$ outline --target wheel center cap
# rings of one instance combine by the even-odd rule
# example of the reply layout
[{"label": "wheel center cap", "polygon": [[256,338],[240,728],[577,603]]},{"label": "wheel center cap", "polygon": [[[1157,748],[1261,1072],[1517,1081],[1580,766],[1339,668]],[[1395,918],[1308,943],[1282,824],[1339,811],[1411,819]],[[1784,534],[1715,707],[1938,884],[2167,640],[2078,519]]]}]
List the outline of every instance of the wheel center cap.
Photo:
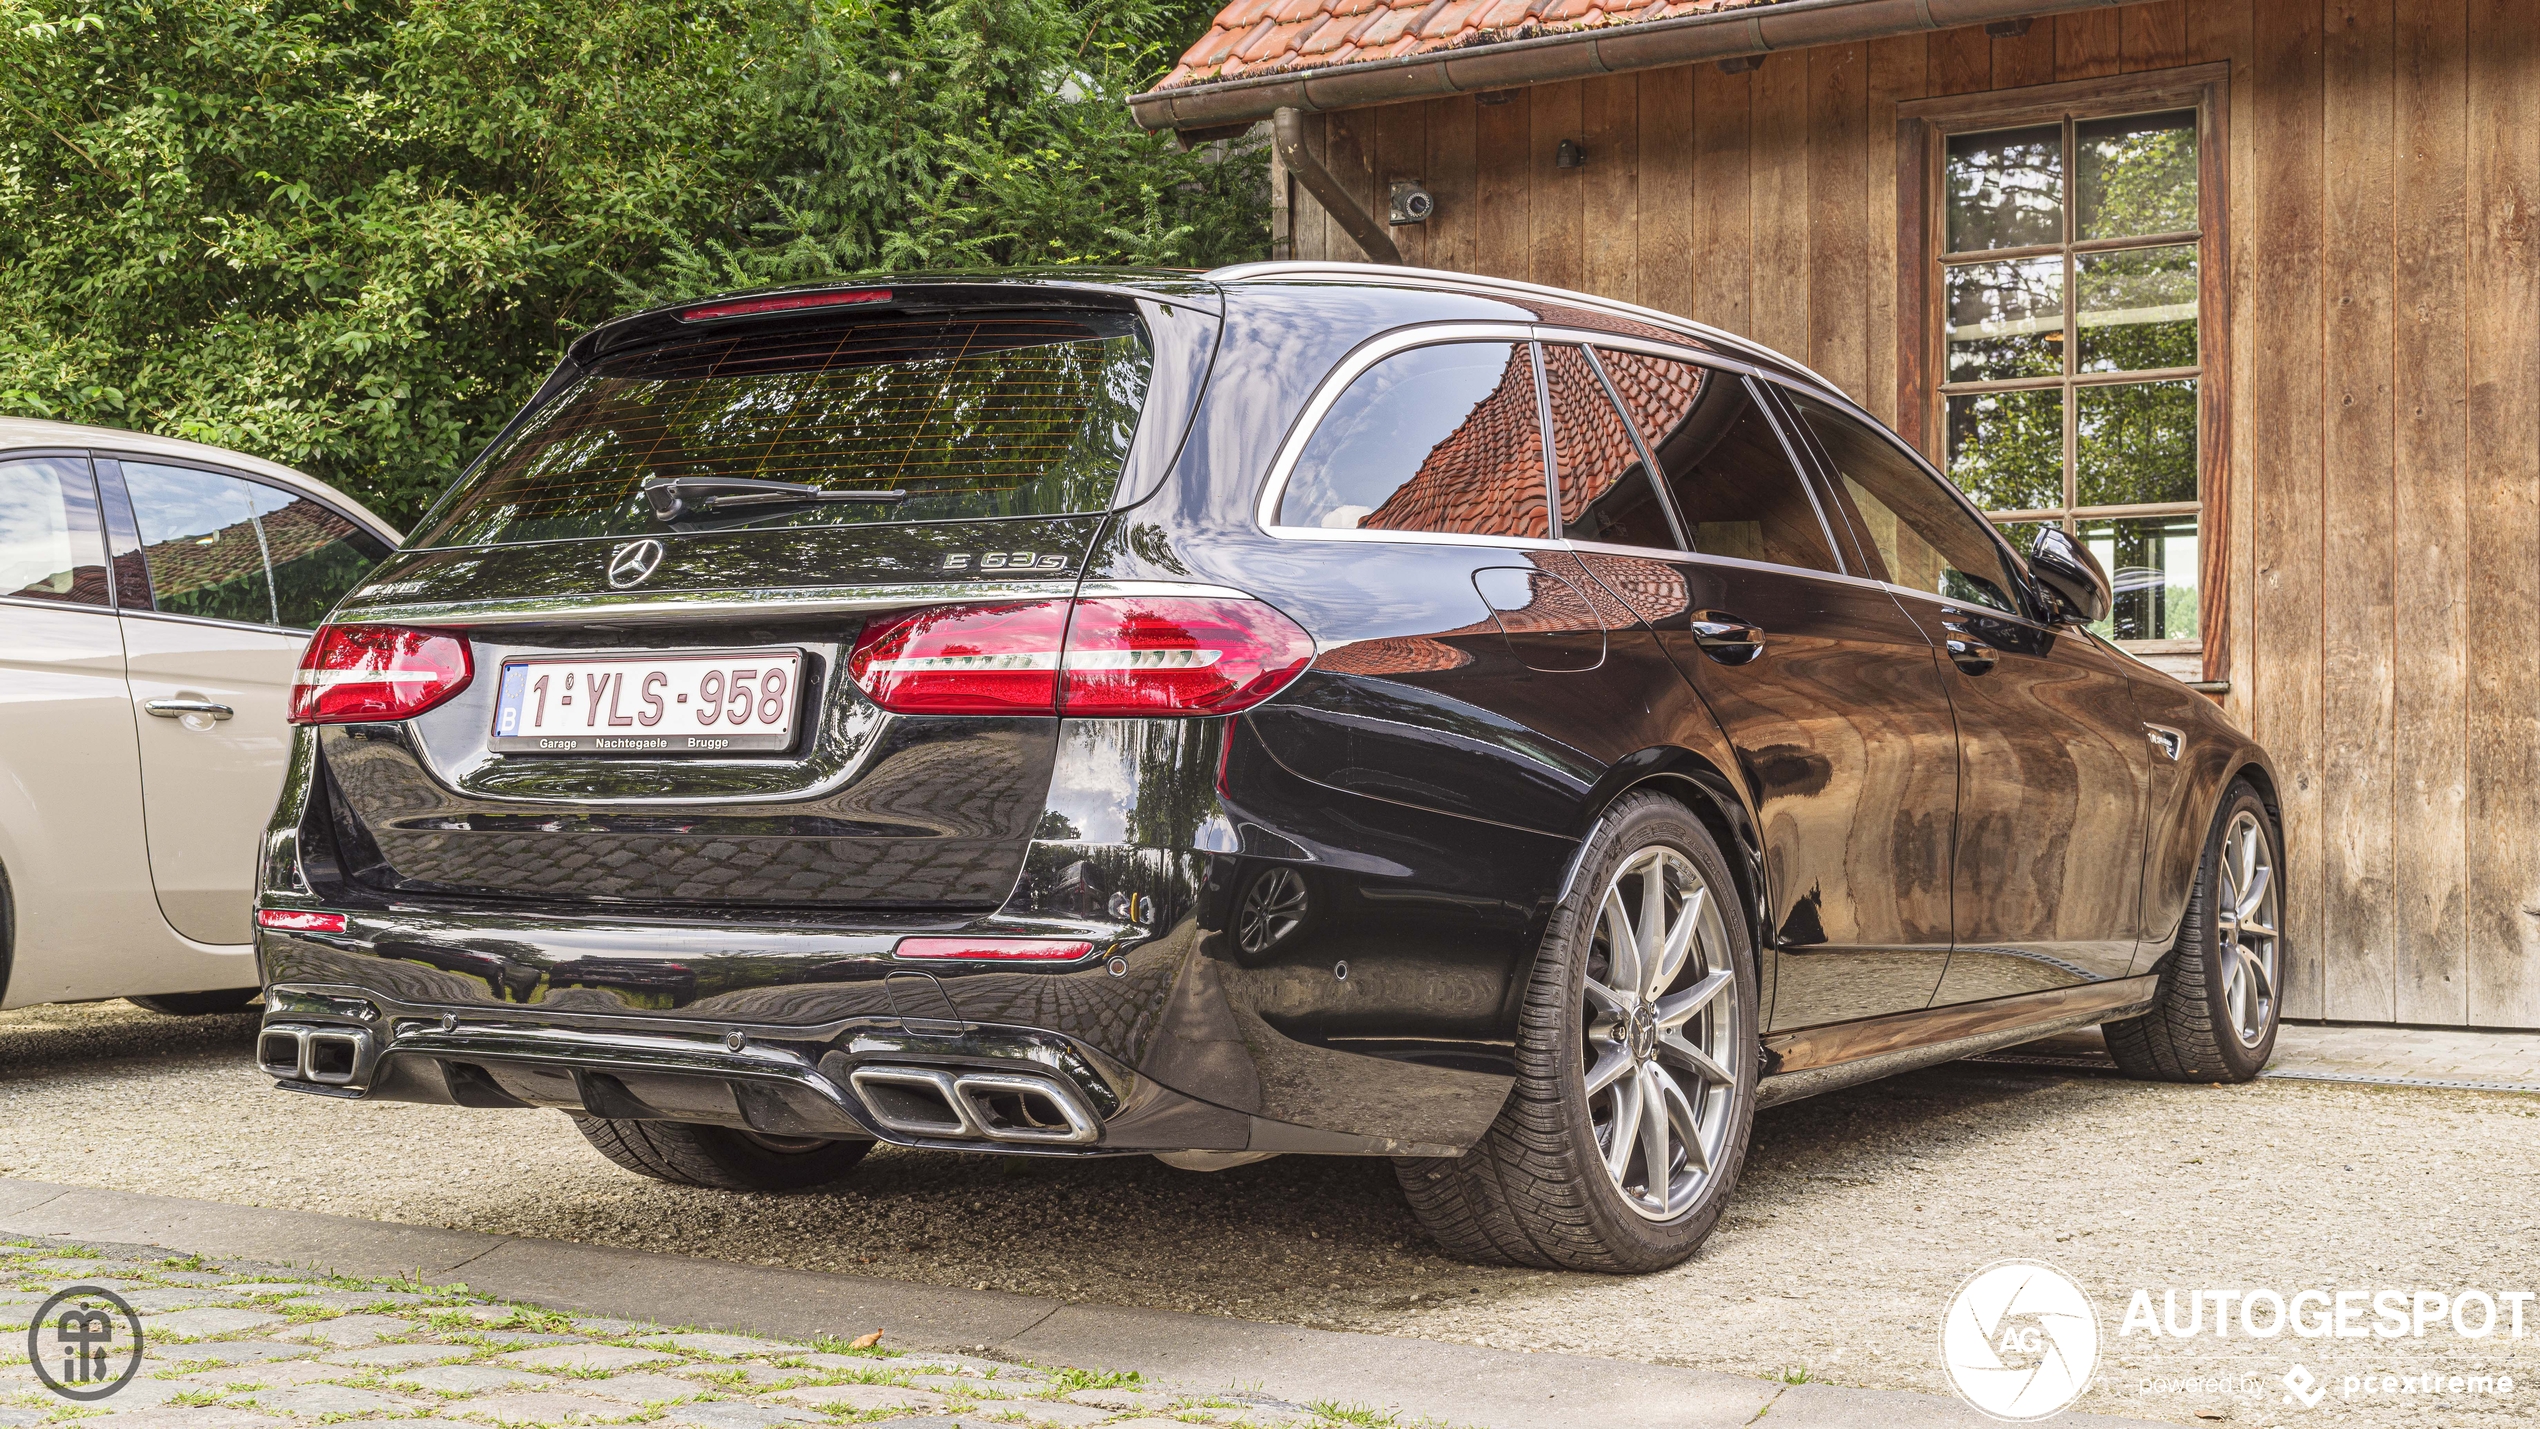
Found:
[{"label": "wheel center cap", "polygon": [[1628,1024],[1628,1042],[1632,1056],[1639,1061],[1646,1061],[1654,1056],[1657,1037],[1657,1023],[1654,1009],[1650,1004],[1644,1003],[1632,1010]]}]

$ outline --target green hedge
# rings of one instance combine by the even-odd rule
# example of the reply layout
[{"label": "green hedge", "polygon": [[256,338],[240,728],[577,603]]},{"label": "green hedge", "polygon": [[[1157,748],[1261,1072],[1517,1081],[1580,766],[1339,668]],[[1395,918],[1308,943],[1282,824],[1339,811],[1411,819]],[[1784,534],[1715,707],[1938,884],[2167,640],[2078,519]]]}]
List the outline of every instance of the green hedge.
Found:
[{"label": "green hedge", "polygon": [[0,411],[170,433],[261,454],[313,471],[400,521],[410,520],[528,393],[574,333],[619,310],[703,292],[867,271],[1087,262],[1205,266],[1266,251],[1266,157],[1259,147],[1185,154],[1133,127],[1119,98],[1155,76],[1211,8],[1130,0],[956,0],[932,6],[780,0],[144,0],[57,11],[0,0]]}]

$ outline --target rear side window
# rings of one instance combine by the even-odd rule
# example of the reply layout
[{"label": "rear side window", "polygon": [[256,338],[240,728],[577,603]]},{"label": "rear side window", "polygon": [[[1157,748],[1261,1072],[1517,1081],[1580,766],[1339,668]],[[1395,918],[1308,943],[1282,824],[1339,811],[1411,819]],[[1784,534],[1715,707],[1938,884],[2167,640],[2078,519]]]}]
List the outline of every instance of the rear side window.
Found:
[{"label": "rear side window", "polygon": [[1357,377],[1327,413],[1300,455],[1282,497],[1277,524],[1294,527],[1437,532],[1502,537],[1549,537],[1545,465],[1530,343],[1470,342],[1418,347],[1384,358]]},{"label": "rear side window", "polygon": [[314,628],[347,590],[389,553],[386,545],[339,513],[307,497],[226,473],[125,459],[115,463],[138,525],[152,604],[158,611],[285,628]]},{"label": "rear side window", "polygon": [[1743,378],[1692,363],[1609,349],[1599,357],[1657,462],[1696,552],[1827,572],[1840,571],[1822,522],[1771,421]]},{"label": "rear side window", "polygon": [[262,625],[280,625],[256,519],[256,495],[271,491],[235,477],[199,469],[126,460],[121,462],[122,475],[134,505],[156,608],[163,612]]},{"label": "rear side window", "polygon": [[1152,360],[1135,320],[1127,314],[1010,312],[985,316],[899,315],[783,333],[703,334],[602,364],[572,383],[498,443],[428,519],[411,546],[442,547],[660,532],[641,490],[647,481],[681,477],[766,480],[902,494],[897,501],[803,505],[681,522],[681,528],[788,527],[1056,515],[1108,508],[1148,389]]},{"label": "rear side window", "polygon": [[1544,347],[1545,381],[1553,422],[1563,535],[1574,539],[1673,550],[1678,543],[1639,446],[1586,353],[1568,344]]},{"label": "rear side window", "polygon": [[0,596],[75,605],[106,606],[109,602],[95,497],[87,462],[78,458],[40,457],[0,461]]}]

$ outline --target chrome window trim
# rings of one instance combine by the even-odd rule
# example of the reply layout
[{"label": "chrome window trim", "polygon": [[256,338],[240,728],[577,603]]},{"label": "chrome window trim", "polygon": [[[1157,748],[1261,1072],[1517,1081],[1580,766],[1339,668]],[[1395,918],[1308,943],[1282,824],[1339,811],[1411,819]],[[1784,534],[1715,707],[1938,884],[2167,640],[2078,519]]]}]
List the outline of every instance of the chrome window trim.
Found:
[{"label": "chrome window trim", "polygon": [[283,626],[267,622],[236,621],[219,618],[198,616],[177,612],[126,608],[116,612],[124,617],[217,628],[306,637],[314,633],[314,627]]},{"label": "chrome window trim", "polygon": [[1872,590],[1888,588],[1886,583],[1849,571],[1827,571],[1689,550],[1667,550],[1564,538],[1562,545],[1576,553],[1610,555],[1651,560],[1673,565],[1696,563],[1752,572],[1835,582]]},{"label": "chrome window trim", "polygon": [[1524,549],[1560,549],[1554,538],[1417,531],[1346,529],[1282,525],[1278,520],[1279,508],[1302,452],[1333,406],[1357,377],[1386,358],[1419,347],[1461,342],[1532,343],[1536,325],[1520,323],[1471,322],[1425,324],[1392,330],[1361,344],[1327,373],[1280,445],[1256,502],[1255,517],[1258,528],[1275,539],[1314,541],[1369,541]]},{"label": "chrome window trim", "polygon": [[55,601],[9,595],[0,595],[0,606],[6,606],[59,611],[87,612],[111,617],[119,613],[114,606],[62,601]]}]

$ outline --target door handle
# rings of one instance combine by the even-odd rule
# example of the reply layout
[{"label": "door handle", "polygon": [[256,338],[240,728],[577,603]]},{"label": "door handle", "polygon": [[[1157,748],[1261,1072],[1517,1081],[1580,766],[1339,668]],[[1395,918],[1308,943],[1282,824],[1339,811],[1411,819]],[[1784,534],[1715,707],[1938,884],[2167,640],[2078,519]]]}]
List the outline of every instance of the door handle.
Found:
[{"label": "door handle", "polygon": [[177,718],[188,715],[203,715],[215,720],[226,720],[234,718],[235,710],[230,706],[207,700],[195,699],[156,699],[145,702],[145,711],[154,716],[164,718]]},{"label": "door handle", "polygon": [[1964,672],[1971,675],[1980,675],[1990,672],[1998,662],[1998,653],[1990,646],[1975,638],[1961,619],[1944,618],[1942,625],[1947,636],[1946,649],[1950,659]]},{"label": "door handle", "polygon": [[1721,663],[1734,665],[1748,663],[1762,654],[1764,634],[1759,627],[1732,614],[1711,610],[1694,611],[1689,619],[1689,627],[1697,643],[1707,656]]}]

